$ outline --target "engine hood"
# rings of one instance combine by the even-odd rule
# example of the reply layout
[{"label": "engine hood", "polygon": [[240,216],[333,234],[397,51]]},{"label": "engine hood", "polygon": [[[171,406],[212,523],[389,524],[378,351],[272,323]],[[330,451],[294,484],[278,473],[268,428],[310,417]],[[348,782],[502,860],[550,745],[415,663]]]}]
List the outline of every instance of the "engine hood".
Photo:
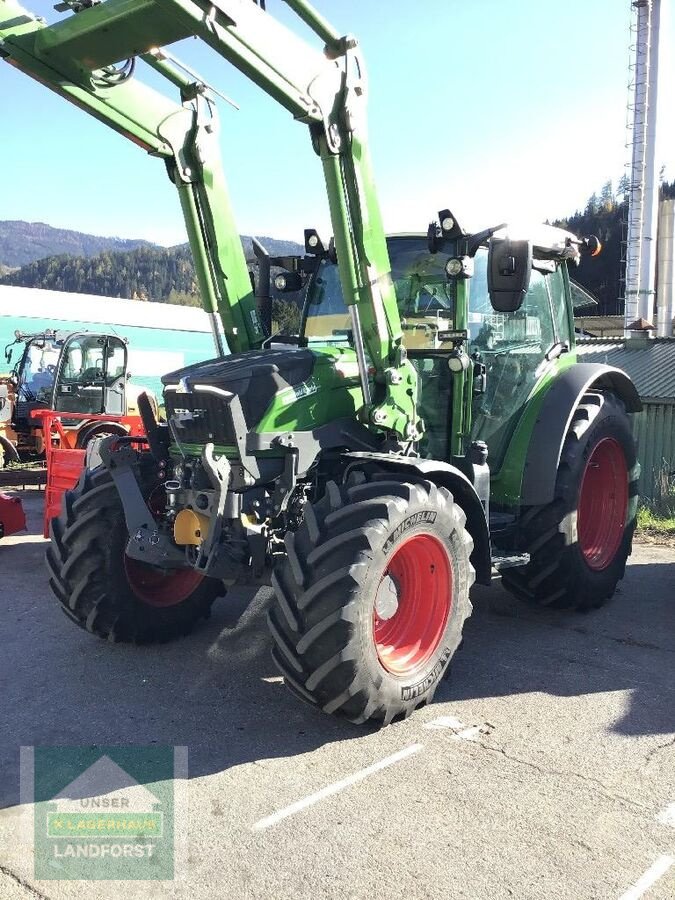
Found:
[{"label": "engine hood", "polygon": [[[321,346],[314,348],[287,347],[248,351],[182,368],[163,377],[166,408],[169,413],[178,408],[191,408],[190,393],[205,384],[239,396],[248,431],[279,432],[297,430],[310,430],[338,418],[356,416],[362,401],[355,353],[349,348]],[[204,421],[202,440],[214,439],[229,443],[229,435],[212,420],[220,417],[215,410],[215,397],[207,403],[203,393],[199,401],[200,408],[209,409],[210,426]]]}]

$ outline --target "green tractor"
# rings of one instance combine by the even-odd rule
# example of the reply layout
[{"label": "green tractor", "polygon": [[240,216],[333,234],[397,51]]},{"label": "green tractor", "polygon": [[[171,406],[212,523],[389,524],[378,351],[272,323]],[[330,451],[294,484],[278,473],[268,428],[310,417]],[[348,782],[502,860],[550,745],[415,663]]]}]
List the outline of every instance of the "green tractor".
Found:
[{"label": "green tractor", "polygon": [[[147,402],[139,404],[148,438],[107,437],[98,448],[102,464],[85,472],[52,524],[48,563],[52,589],[71,620],[108,641],[161,642],[187,633],[231,584],[273,584],[275,599],[268,616],[275,660],[288,687],[306,702],[355,722],[392,722],[429,702],[461,641],[474,580],[487,585],[498,570],[507,588],[531,603],[588,610],[612,595],[624,571],[635,524],[637,466],[628,415],[641,407],[634,386],[621,370],[576,362],[569,268],[583,252],[597,253],[597,242],[552,229],[523,238],[500,226],[469,235],[447,209],[425,234],[385,237],[370,168],[365,127],[366,72],[355,38],[338,34],[305,0],[286,1],[323,42],[323,54],[307,47],[250,0],[166,0],[160,4],[109,0],[96,4],[68,4],[76,14],[55,26],[17,16],[14,0],[0,0],[15,16],[0,22],[3,52],[10,61],[164,160],[179,192],[206,307],[222,324],[232,353],[164,376],[166,424],[157,423]],[[327,247],[314,230],[306,233],[306,255],[286,261],[276,287],[291,289],[306,281],[306,299],[299,336],[266,334],[268,285],[253,292],[212,147],[213,111],[208,87],[173,65],[164,45],[191,35],[200,37],[306,124],[324,172],[334,237]],[[138,58],[180,87],[182,104],[169,127],[130,78]]]}]

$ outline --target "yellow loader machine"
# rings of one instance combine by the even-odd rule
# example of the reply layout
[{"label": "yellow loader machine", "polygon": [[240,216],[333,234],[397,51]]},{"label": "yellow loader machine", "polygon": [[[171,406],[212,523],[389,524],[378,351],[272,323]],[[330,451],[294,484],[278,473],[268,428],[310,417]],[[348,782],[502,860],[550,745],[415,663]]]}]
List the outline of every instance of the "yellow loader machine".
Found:
[{"label": "yellow loader machine", "polygon": [[[496,568],[508,589],[532,603],[589,610],[613,594],[630,551],[635,519],[637,466],[628,415],[641,407],[628,376],[612,367],[576,363],[569,271],[583,253],[597,253],[597,242],[552,229],[523,238],[497,223],[471,235],[446,208],[426,231],[386,239],[372,175],[366,128],[367,82],[358,40],[337,31],[305,0],[287,0],[287,5],[317,38],[310,46],[252,0],[76,0],[59,5],[69,15],[49,26],[9,0],[0,0],[0,53],[10,63],[164,161],[182,206],[204,305],[232,353],[164,375],[165,426],[142,404],[147,439],[109,438],[100,445],[101,465],[87,470],[52,524],[48,561],[52,590],[72,621],[107,640],[148,642],[185,635],[230,585],[272,583],[276,598],[268,616],[274,657],[289,688],[306,702],[355,722],[390,722],[429,702],[460,642],[474,578],[487,584]],[[328,242],[309,228],[304,256],[289,260],[276,287],[308,285],[300,334],[287,338],[267,334],[266,286],[252,289],[219,161],[214,91],[173,58],[169,45],[192,35],[255,82],[304,126],[322,167],[334,237]],[[143,66],[163,76],[176,101],[142,84]]]}]

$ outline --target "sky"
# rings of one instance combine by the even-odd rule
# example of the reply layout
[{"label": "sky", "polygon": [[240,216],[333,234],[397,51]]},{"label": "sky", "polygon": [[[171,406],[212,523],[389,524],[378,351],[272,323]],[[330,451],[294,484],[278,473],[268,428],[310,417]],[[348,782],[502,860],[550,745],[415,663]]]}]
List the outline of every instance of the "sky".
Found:
[{"label": "sky", "polygon": [[[315,5],[338,30],[355,34],[362,43],[369,75],[369,140],[386,231],[423,231],[439,209],[449,207],[464,226],[475,230],[503,221],[541,221],[573,213],[610,178],[618,182],[626,162],[630,1],[616,0],[315,0]],[[146,239],[169,245],[186,240],[178,200],[161,163],[22,74],[0,63],[0,218],[35,221],[91,233]],[[301,240],[304,227],[316,227],[327,236],[330,228],[320,163],[312,151],[307,129],[206,46],[190,39],[171,50],[242,107],[238,112],[220,101],[222,153],[239,232]],[[667,177],[675,179],[675,116],[668,115],[660,137]],[[44,0],[24,4],[50,22],[59,17]],[[267,0],[267,10],[288,22],[293,20],[283,0]]]}]

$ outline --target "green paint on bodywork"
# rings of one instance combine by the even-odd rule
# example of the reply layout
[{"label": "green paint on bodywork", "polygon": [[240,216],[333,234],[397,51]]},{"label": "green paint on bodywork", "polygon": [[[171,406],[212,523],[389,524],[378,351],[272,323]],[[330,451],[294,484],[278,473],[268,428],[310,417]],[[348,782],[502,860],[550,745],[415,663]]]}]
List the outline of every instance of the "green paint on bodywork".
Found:
[{"label": "green paint on bodywork", "polygon": [[340,418],[356,418],[363,401],[358,375],[358,368],[354,351],[349,348],[323,347],[312,348],[315,360],[311,377],[304,383],[286,388],[278,393],[255,427],[256,433],[268,433],[292,431],[309,431]]},{"label": "green paint on bodywork", "polygon": [[547,368],[533,389],[523,409],[523,413],[510,439],[501,469],[491,480],[492,495],[491,502],[498,505],[508,507],[518,507],[520,503],[525,463],[534,428],[544,401],[556,378],[565,370],[577,363],[576,353],[571,352],[562,355]]},{"label": "green paint on bodywork", "polygon": [[[297,431],[311,431],[338,419],[357,420],[363,401],[355,352],[350,348],[323,346],[311,348],[315,359],[311,376],[307,381],[283,388],[275,394],[269,406],[251,430],[259,434],[277,433],[282,434]],[[202,457],[203,445],[185,443],[179,446],[171,444],[172,456]],[[233,460],[240,458],[237,446],[215,445],[214,452]],[[260,457],[284,456],[286,451],[282,448],[259,452]]]}]

